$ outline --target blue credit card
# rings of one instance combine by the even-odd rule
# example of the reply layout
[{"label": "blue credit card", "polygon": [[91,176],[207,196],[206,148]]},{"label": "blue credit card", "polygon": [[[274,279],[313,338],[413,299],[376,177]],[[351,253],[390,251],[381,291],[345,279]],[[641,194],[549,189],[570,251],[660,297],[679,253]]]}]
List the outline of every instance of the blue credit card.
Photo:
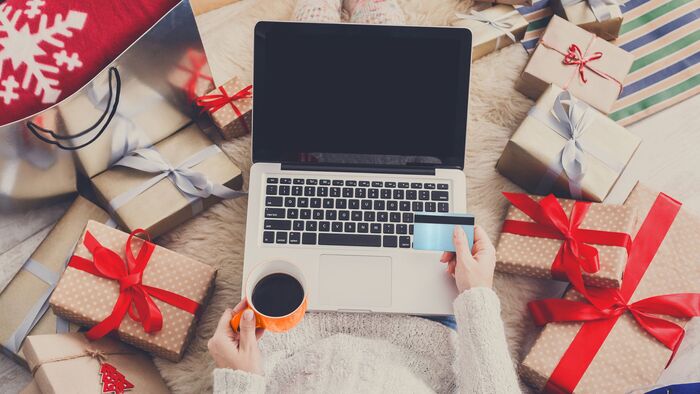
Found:
[{"label": "blue credit card", "polygon": [[473,215],[467,214],[456,214],[450,213],[444,214],[422,214],[414,214],[413,249],[420,250],[445,251],[455,251],[453,240],[453,233],[455,225],[460,225],[465,232],[468,238],[469,250],[472,249],[474,237],[474,227],[475,219]]}]

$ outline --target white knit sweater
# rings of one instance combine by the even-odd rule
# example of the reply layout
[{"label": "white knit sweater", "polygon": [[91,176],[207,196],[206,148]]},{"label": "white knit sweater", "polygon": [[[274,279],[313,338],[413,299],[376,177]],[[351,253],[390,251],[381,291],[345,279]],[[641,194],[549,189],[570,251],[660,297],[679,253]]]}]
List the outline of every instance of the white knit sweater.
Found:
[{"label": "white knit sweater", "polygon": [[308,313],[298,327],[284,334],[266,333],[259,343],[264,357],[264,376],[226,369],[215,369],[214,374],[214,393],[390,393],[460,392],[465,393],[520,393],[515,371],[508,352],[498,298],[490,288],[475,288],[460,295],[453,304],[458,329],[456,333],[440,324],[419,317],[366,314],[324,313]]}]

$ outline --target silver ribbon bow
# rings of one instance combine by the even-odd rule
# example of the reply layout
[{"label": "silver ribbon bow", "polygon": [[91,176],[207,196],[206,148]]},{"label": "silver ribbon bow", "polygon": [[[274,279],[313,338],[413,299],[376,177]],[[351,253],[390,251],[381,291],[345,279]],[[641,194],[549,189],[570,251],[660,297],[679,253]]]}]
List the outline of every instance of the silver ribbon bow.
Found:
[{"label": "silver ribbon bow", "polygon": [[513,23],[503,21],[517,14],[517,9],[506,14],[493,18],[492,18],[477,10],[471,10],[470,14],[456,13],[457,18],[464,20],[472,20],[483,23],[502,32],[515,43],[516,41],[514,34],[509,30],[513,27]]},{"label": "silver ribbon bow", "polygon": [[[597,115],[596,111],[585,103],[576,99],[567,91],[563,91],[556,97],[551,111],[545,111],[537,106],[532,107],[528,114],[544,123],[551,129],[556,132],[566,140],[558,160],[552,164],[536,189],[537,194],[545,194],[551,191],[552,186],[563,172],[569,180],[569,187],[572,198],[582,199],[581,181],[587,172],[586,154],[594,157],[615,172],[621,172],[625,165],[607,152],[596,145],[586,141],[583,137]],[[563,106],[568,103],[568,110]]]},{"label": "silver ribbon bow", "polygon": [[[140,185],[113,198],[109,203],[112,210],[117,210],[132,199],[144,192],[165,178],[169,178],[181,193],[188,197],[191,204],[213,195],[223,199],[230,199],[246,195],[246,192],[237,191],[211,181],[203,174],[192,170],[191,168],[212,156],[221,152],[220,148],[215,145],[210,145],[191,156],[175,166],[171,165],[155,148],[143,148],[134,150],[113,165],[126,167],[156,175]],[[201,207],[192,206],[196,213]]]},{"label": "silver ribbon bow", "polygon": [[600,22],[605,21],[611,19],[612,16],[608,7],[608,6],[613,5],[619,6],[624,4],[627,0],[561,0],[561,2],[563,7],[574,5],[583,2],[587,2],[593,13],[597,21]]}]

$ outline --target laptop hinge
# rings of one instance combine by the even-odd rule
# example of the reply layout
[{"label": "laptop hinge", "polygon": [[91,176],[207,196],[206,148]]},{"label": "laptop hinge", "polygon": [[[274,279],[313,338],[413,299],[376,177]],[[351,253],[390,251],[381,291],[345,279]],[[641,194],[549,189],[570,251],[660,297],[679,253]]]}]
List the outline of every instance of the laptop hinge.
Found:
[{"label": "laptop hinge", "polygon": [[294,163],[282,163],[281,168],[282,170],[328,172],[348,172],[371,173],[394,174],[417,175],[435,175],[435,168],[423,167],[413,167],[409,166],[403,167],[392,167],[388,166],[384,167],[379,167],[355,165],[351,166],[339,165],[325,165],[316,163],[312,164]]}]

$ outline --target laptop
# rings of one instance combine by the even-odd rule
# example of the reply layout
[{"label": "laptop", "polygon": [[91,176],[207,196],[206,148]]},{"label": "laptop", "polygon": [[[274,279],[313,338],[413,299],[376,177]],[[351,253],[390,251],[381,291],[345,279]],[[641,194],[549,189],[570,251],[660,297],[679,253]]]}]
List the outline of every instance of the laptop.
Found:
[{"label": "laptop", "polygon": [[443,263],[439,263],[440,252],[412,250],[413,216],[421,212],[466,212],[465,155],[467,108],[471,55],[471,35],[467,29],[455,28],[273,22],[258,22],[254,36],[254,105],[252,135],[252,151],[243,280],[256,265],[275,260],[287,260],[300,268],[307,283],[308,309],[312,311],[403,313],[426,315],[449,315],[457,290]]}]

